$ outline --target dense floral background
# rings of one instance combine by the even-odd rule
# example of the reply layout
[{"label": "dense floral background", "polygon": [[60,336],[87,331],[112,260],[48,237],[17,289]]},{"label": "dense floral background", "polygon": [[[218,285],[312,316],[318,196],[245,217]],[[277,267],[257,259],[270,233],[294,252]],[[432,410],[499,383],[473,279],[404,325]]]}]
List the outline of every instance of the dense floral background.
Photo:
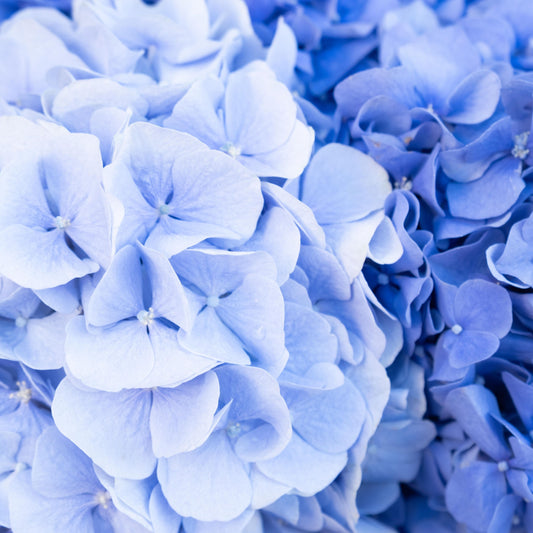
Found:
[{"label": "dense floral background", "polygon": [[405,533],[533,533],[533,176],[533,5],[530,0],[73,0],[0,0],[0,531],[19,533]]}]

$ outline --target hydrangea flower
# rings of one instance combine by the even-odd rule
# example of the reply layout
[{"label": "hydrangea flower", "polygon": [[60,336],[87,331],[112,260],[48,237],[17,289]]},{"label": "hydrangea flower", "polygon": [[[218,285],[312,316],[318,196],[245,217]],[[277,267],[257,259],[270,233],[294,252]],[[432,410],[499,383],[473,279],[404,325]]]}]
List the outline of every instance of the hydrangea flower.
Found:
[{"label": "hydrangea flower", "polygon": [[192,314],[182,285],[168,260],[158,252],[146,248],[127,245],[116,254],[110,266],[92,293],[85,307],[85,315],[76,317],[69,322],[65,344],[66,362],[71,373],[88,386],[115,393],[123,388],[136,388],[175,385],[191,379],[217,365],[216,359],[208,359],[190,352],[179,344],[178,338],[180,327],[189,330],[192,326]]},{"label": "hydrangea flower", "polygon": [[56,313],[41,301],[32,290],[20,287],[8,279],[0,277],[0,353],[2,358],[20,361],[32,368],[46,369],[59,368],[64,364],[64,353],[63,349],[65,326],[71,316]]},{"label": "hydrangea flower", "polygon": [[65,438],[53,426],[46,429],[40,437],[37,443],[34,462],[31,470],[27,469],[18,473],[12,483],[10,490],[10,515],[14,531],[36,532],[41,531],[56,531],[60,528],[65,531],[98,531],[133,532],[144,533],[146,529],[116,510],[108,493],[98,480],[90,460],[73,444]]},{"label": "hydrangea flower", "polygon": [[[34,125],[35,136],[41,139],[40,149],[30,156],[16,157],[1,169],[0,242],[4,251],[0,260],[0,273],[20,286],[37,290],[51,289],[62,286],[108,265],[111,257],[111,214],[108,202],[101,185],[102,175],[102,163],[96,138],[81,134],[70,134],[60,128],[47,128],[43,125]],[[5,129],[11,123],[26,120],[14,117],[2,125]]]},{"label": "hydrangea flower", "polygon": [[[67,378],[59,386],[53,400],[53,414],[55,422],[60,431],[75,443],[99,466],[112,476],[133,479],[141,479],[149,476],[155,470],[157,458],[168,457],[195,449],[203,443],[212,430],[213,419],[219,398],[219,384],[214,373],[207,373],[176,388],[162,387],[123,390],[119,392],[106,392],[78,386]],[[135,426],[130,425],[132,419],[136,420]]]},{"label": "hydrangea flower", "polygon": [[267,254],[259,252],[224,252],[216,250],[187,250],[171,258],[172,266],[187,288],[197,312],[191,328],[183,328],[177,336],[182,347],[194,353],[219,361],[230,363],[261,366],[277,377],[287,360],[284,344],[283,325],[284,315],[281,291],[274,279],[276,272],[275,265]]},{"label": "hydrangea flower", "polygon": [[135,123],[128,128],[112,164],[106,167],[105,188],[120,201],[123,207],[123,216],[117,235],[118,247],[138,240],[164,253],[169,257],[206,239],[226,239],[236,245],[250,237],[254,231],[263,203],[258,179],[230,157],[217,151],[211,151],[202,143],[190,135],[144,123]]},{"label": "hydrangea flower", "polygon": [[291,427],[289,411],[279,392],[278,385],[270,375],[260,369],[231,366],[223,366],[216,372],[222,388],[219,401],[220,408],[212,433],[202,446],[192,451],[176,455],[158,462],[157,474],[163,492],[170,504],[179,514],[205,521],[227,521],[236,517],[257,499],[261,503],[273,493],[275,499],[279,494],[279,484],[264,478],[265,465],[271,457],[275,457],[285,448],[291,437]]},{"label": "hydrangea flower", "polygon": [[501,287],[483,280],[472,280],[464,282],[458,289],[453,304],[453,308],[442,307],[442,312],[446,323],[449,329],[440,336],[435,353],[435,369],[433,375],[433,379],[452,380],[464,375],[468,366],[488,358],[498,350],[499,340],[509,332],[512,322],[512,304],[509,296],[505,290]]},{"label": "hydrangea flower", "polygon": [[285,178],[294,178],[300,175],[309,159],[314,139],[314,132],[299,119],[297,106],[285,85],[275,79],[272,71],[263,63],[256,62],[249,65],[244,69],[229,74],[226,82],[214,77],[201,78],[175,106],[170,117],[163,122],[165,126],[192,134],[212,148],[224,151],[259,176],[273,176]]},{"label": "hydrangea flower", "polygon": [[0,2],[0,47],[0,316],[0,530],[17,532],[52,531],[191,533],[344,532],[519,532],[532,529],[531,489],[533,302],[531,291],[532,55],[533,21],[525,1],[467,0],[200,0],[81,0],[28,7],[14,1]]}]

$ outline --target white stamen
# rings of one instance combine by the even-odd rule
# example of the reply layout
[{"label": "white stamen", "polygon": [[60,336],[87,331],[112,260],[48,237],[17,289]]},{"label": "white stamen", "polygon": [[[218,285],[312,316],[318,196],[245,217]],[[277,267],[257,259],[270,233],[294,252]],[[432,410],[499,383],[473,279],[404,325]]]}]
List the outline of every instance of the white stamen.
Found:
[{"label": "white stamen", "polygon": [[498,469],[500,472],[504,472],[508,470],[509,468],[509,466],[507,462],[505,461],[499,461],[497,465]]},{"label": "white stamen", "polygon": [[56,216],[54,220],[55,220],[55,224],[58,229],[63,230],[70,226],[71,223],[70,220],[65,218],[61,216]]},{"label": "white stamen", "polygon": [[22,316],[20,316],[16,318],[15,323],[16,327],[21,328],[25,327],[28,321],[29,320]]},{"label": "white stamen", "polygon": [[220,301],[219,297],[215,295],[211,295],[206,298],[206,304],[207,306],[215,308],[216,307],[219,305]]},{"label": "white stamen", "polygon": [[111,499],[109,492],[105,491],[99,491],[95,496],[95,501],[96,505],[100,505],[101,506],[105,509],[107,509],[110,501]]},{"label": "white stamen", "polygon": [[16,384],[19,389],[18,391],[9,394],[9,399],[16,399],[22,403],[22,404],[26,404],[30,401],[32,396],[32,392],[31,388],[28,388],[25,381],[17,381]]},{"label": "white stamen", "polygon": [[238,436],[242,429],[240,424],[241,423],[237,422],[236,423],[229,425],[226,429],[227,434],[230,438],[234,438]]},{"label": "white stamen", "polygon": [[514,146],[511,152],[514,157],[522,160],[526,158],[529,154],[530,150],[526,148],[528,140],[529,134],[528,130],[514,137]]},{"label": "white stamen", "polygon": [[377,283],[380,285],[388,285],[390,280],[388,275],[384,273],[379,273],[377,279]]},{"label": "white stamen", "polygon": [[237,146],[230,142],[229,142],[220,148],[220,149],[225,152],[233,158],[235,159],[237,157],[241,155],[241,148]]},{"label": "white stamen", "polygon": [[152,308],[151,307],[147,310],[142,310],[137,314],[137,318],[140,322],[146,326],[149,326],[152,322],[154,318],[154,312]]},{"label": "white stamen", "polygon": [[159,210],[159,214],[162,216],[168,215],[170,211],[170,206],[166,204],[161,204],[158,209]]},{"label": "white stamen", "polygon": [[455,324],[451,329],[451,330],[454,334],[459,335],[463,330],[462,326],[458,325],[460,324]]},{"label": "white stamen", "polygon": [[411,190],[413,185],[411,180],[405,176],[403,176],[399,182],[397,180],[394,184],[394,188],[396,189],[400,189],[407,190],[407,191]]}]

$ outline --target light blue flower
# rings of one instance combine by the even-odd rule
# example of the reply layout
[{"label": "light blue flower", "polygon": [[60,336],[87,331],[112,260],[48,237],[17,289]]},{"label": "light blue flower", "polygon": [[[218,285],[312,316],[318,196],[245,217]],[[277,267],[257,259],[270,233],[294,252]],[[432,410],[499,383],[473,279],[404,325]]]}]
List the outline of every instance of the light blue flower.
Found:
[{"label": "light blue flower", "polygon": [[[30,16],[23,10],[2,25],[0,33],[0,47],[2,51],[0,65],[1,80],[0,85],[0,96],[10,103],[16,103],[22,107],[40,108],[40,96],[48,86],[46,76],[49,70],[57,66],[84,69],[88,68],[83,60],[71,52],[59,36]],[[69,25],[69,19],[57,11],[51,10],[47,13],[61,25]]]},{"label": "light blue flower", "polygon": [[[79,134],[69,134],[62,128],[34,125],[35,137],[40,138],[40,146],[32,154],[16,157],[1,170],[0,229],[0,243],[4,250],[0,260],[0,273],[21,286],[37,290],[54,288],[108,266],[111,255],[111,215],[108,203],[101,185],[102,164],[96,137]],[[5,121],[1,127],[8,127],[11,122],[25,122],[21,117],[13,117],[10,121]],[[30,125],[25,123],[24,127],[30,129]]]},{"label": "light blue flower", "polygon": [[186,248],[206,239],[225,239],[235,245],[241,243],[251,236],[255,228],[263,203],[257,178],[227,155],[209,149],[202,143],[190,135],[144,123],[135,123],[127,129],[113,161],[106,169],[105,188],[119,199],[124,209],[122,221],[118,231],[117,241],[119,246],[139,240],[171,256]]},{"label": "light blue flower", "polygon": [[219,398],[219,385],[214,373],[207,373],[176,388],[159,387],[127,390],[119,392],[105,392],[77,386],[67,378],[59,385],[53,401],[53,417],[60,431],[75,443],[99,466],[108,474],[115,477],[134,479],[146,478],[155,470],[157,457],[168,457],[195,449],[202,445],[212,431],[213,419]]},{"label": "light blue flower", "polygon": [[422,368],[414,363],[407,361],[403,372],[399,373],[392,382],[392,389],[388,404],[376,432],[370,440],[368,450],[363,463],[363,480],[357,496],[358,508],[362,514],[370,515],[379,514],[383,512],[401,497],[399,482],[408,482],[413,480],[417,474],[422,460],[422,452],[436,436],[435,426],[429,420],[422,420],[426,409],[426,402],[423,391],[424,383],[424,373]]},{"label": "light blue flower", "polygon": [[5,359],[16,360],[20,361],[32,368],[46,369],[59,368],[64,364],[64,350],[65,326],[72,315],[64,315],[56,313],[42,302],[33,291],[20,287],[6,278],[0,277],[0,356]]},{"label": "light blue flower", "polygon": [[[446,401],[447,408],[484,455],[474,453],[453,471],[446,488],[446,505],[456,520],[476,529],[482,528],[488,531],[502,531],[511,529],[512,525],[528,524],[530,520],[532,492],[528,485],[531,474],[532,457],[530,442],[511,425],[503,419],[495,397],[490,391],[479,385],[471,385],[451,391]],[[513,378],[506,380],[515,401],[519,386]],[[510,431],[511,435],[508,440],[504,436],[504,430]]]},{"label": "light blue flower", "polygon": [[[172,508],[182,515],[204,521],[226,521],[237,518],[256,498],[260,500],[273,491],[279,490],[279,483],[265,479],[261,472],[265,463],[272,457],[276,457],[287,445],[291,437],[291,426],[289,412],[275,380],[262,369],[233,366],[223,366],[216,371],[220,384],[220,408],[213,431],[205,443],[195,450],[159,460],[157,473],[163,492]],[[290,487],[286,486],[282,491],[288,491]],[[258,462],[260,473],[255,467]]]},{"label": "light blue flower", "polygon": [[466,35],[459,27],[452,26],[420,37],[413,41],[400,47],[397,53],[401,65],[390,69],[371,69],[352,75],[338,85],[335,90],[335,98],[343,116],[355,117],[366,102],[375,97],[386,96],[409,109],[418,108],[428,109],[431,114],[436,114],[449,123],[471,125],[478,124],[491,117],[499,101],[501,84],[499,77],[494,72],[483,68],[479,54]]},{"label": "light blue flower", "polygon": [[76,317],[68,324],[65,348],[67,365],[72,374],[88,386],[112,392],[127,388],[137,388],[176,385],[193,378],[218,364],[216,358],[210,359],[192,353],[182,346],[178,340],[180,328],[192,329],[193,317],[185,292],[169,261],[159,253],[144,247],[127,245],[116,254],[109,268],[95,288],[85,307],[85,315]]},{"label": "light blue flower", "polygon": [[[94,14],[130,50],[141,51],[143,58],[138,67],[145,70],[155,79],[174,84],[189,84],[203,73],[215,72],[231,63],[240,50],[243,41],[239,26],[234,21],[239,17],[231,17],[233,24],[223,20],[218,22],[216,3],[212,14],[205,0],[198,1],[193,5],[183,2],[171,2],[165,0],[149,5],[140,0],[121,0],[113,2],[95,0],[85,3]],[[217,21],[221,33],[217,34]]]},{"label": "light blue flower", "polygon": [[175,106],[170,117],[163,122],[165,126],[192,134],[212,148],[224,151],[258,176],[273,176],[287,178],[295,178],[300,175],[309,159],[314,139],[314,132],[299,119],[297,106],[290,92],[275,76],[265,63],[256,62],[241,70],[230,73],[225,83],[217,77],[201,78]]},{"label": "light blue flower", "polygon": [[432,378],[448,381],[462,377],[471,365],[487,359],[497,351],[502,338],[509,332],[512,322],[512,305],[511,300],[506,290],[500,286],[483,280],[471,280],[465,282],[458,288],[453,303],[453,307],[441,307],[441,311],[449,329],[440,336],[434,355],[435,361],[435,366]]},{"label": "light blue flower", "polygon": [[146,532],[146,529],[116,510],[108,493],[98,480],[90,460],[73,444],[61,435],[55,427],[51,426],[43,432],[37,443],[33,468],[20,471],[11,484],[9,503],[12,530],[17,533],[72,531],[102,532],[106,531],[140,533]]},{"label": "light blue flower", "polygon": [[36,442],[42,431],[52,423],[49,407],[53,391],[53,387],[46,377],[14,363],[2,361],[0,365],[0,438],[2,443],[0,454],[0,526],[10,526],[10,520],[8,506],[8,499],[11,483],[16,475],[33,463]]},{"label": "light blue flower", "polygon": [[222,362],[260,366],[276,376],[282,371],[288,356],[284,344],[283,324],[284,316],[282,294],[276,282],[276,268],[270,256],[263,252],[226,252],[218,250],[187,250],[171,258],[171,264],[188,291],[188,295],[197,314],[191,327],[182,329],[177,336],[182,347],[200,356]]}]

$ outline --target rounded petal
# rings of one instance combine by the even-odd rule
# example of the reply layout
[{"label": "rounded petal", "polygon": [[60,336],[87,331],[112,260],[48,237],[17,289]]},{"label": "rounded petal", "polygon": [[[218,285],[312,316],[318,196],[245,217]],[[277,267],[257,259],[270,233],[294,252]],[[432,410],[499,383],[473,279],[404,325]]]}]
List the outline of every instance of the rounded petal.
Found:
[{"label": "rounded petal", "polygon": [[145,326],[136,319],[119,322],[107,329],[102,328],[92,332],[88,331],[83,317],[76,317],[67,325],[67,334],[65,346],[66,362],[73,375],[82,381],[88,386],[108,391],[118,391],[123,388],[136,387],[150,372],[154,365],[154,353]]},{"label": "rounded petal", "polygon": [[496,463],[476,461],[469,466],[456,469],[449,481],[446,488],[446,504],[449,510],[456,520],[466,524],[475,530],[487,531],[497,506],[507,491],[506,483],[504,474],[499,471]]},{"label": "rounded petal", "polygon": [[15,225],[4,229],[0,233],[0,247],[3,251],[0,257],[0,273],[22,286],[34,289],[45,289],[65,284],[73,279],[82,277],[99,270],[100,266],[89,258],[81,259],[71,250],[67,244],[62,230],[57,229],[50,231],[31,228],[20,225]]},{"label": "rounded petal", "polygon": [[85,452],[97,464],[112,476],[136,479],[143,479],[152,473],[156,465],[156,459],[152,450],[149,421],[152,400],[151,391],[131,390],[114,393],[78,389],[67,379],[63,380],[56,391],[52,407],[53,416],[59,430]]},{"label": "rounded petal", "polygon": [[480,279],[466,281],[460,286],[456,294],[454,308],[456,322],[465,329],[476,331],[490,332],[501,339],[509,332],[512,322],[512,306],[511,299],[507,291],[499,285]]},{"label": "rounded petal", "polygon": [[196,450],[176,455],[168,459],[160,459],[157,470],[158,478],[165,496],[173,509],[182,516],[195,518],[204,521],[222,520],[227,521],[236,517],[244,511],[251,502],[252,492],[251,483],[247,472],[243,464],[234,453],[228,438],[224,431],[216,431],[203,446]]},{"label": "rounded petal", "polygon": [[320,224],[327,224],[352,222],[363,218],[372,212],[383,207],[386,197],[392,191],[387,172],[369,156],[351,147],[334,143],[330,143],[318,151],[313,158],[308,168],[302,185],[301,200],[311,208]]},{"label": "rounded petal", "polygon": [[212,426],[214,413],[218,407],[219,393],[218,381],[214,373],[207,373],[174,389],[158,388],[153,392],[153,400],[150,418],[150,427],[153,443],[153,449],[156,457],[170,457],[177,454],[190,451],[200,446],[207,438]]},{"label": "rounded petal", "polygon": [[295,433],[293,433],[292,439],[288,446],[276,457],[257,464],[258,469],[267,476],[288,486],[293,487],[303,495],[313,495],[326,487],[334,480],[347,463],[347,452],[332,454],[322,452],[308,444]]}]

